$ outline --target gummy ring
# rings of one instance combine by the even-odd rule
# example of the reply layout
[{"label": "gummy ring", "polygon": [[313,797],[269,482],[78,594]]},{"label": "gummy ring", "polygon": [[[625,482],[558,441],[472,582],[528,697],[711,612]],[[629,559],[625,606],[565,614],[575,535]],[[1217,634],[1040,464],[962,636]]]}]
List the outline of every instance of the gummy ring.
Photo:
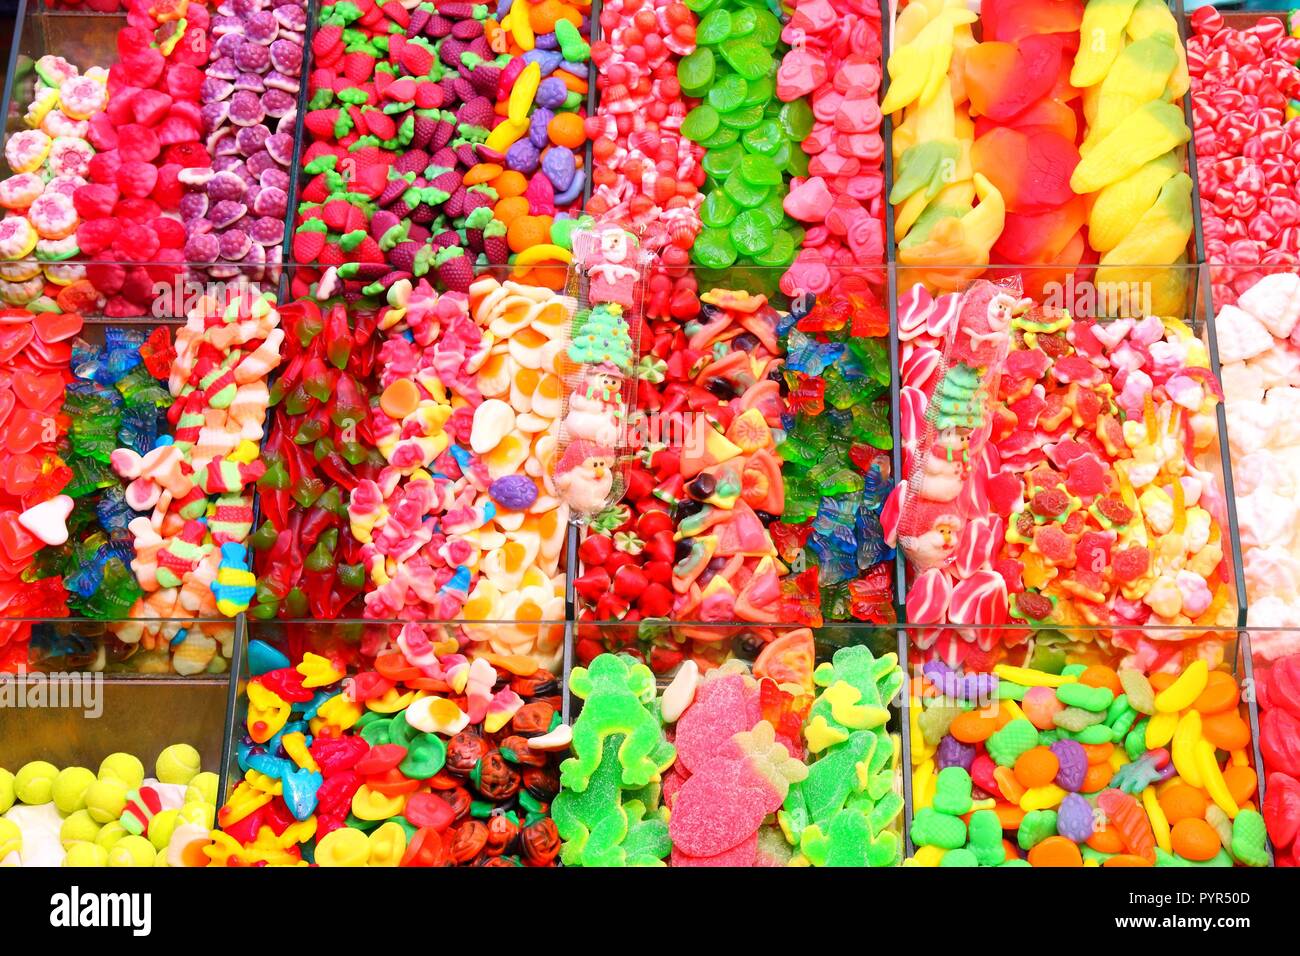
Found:
[{"label": "gummy ring", "polygon": [[60,85],[59,92],[63,111],[71,118],[81,120],[88,119],[103,109],[107,101],[107,91],[106,86],[90,76],[80,76],[67,79]]},{"label": "gummy ring", "polygon": [[[86,270],[83,264],[75,262],[64,262],[47,265],[44,270],[45,276],[48,281],[59,286],[68,286],[83,279],[86,275]],[[68,239],[75,241],[75,234]]]},{"label": "gummy ring", "polygon": [[78,254],[79,248],[75,233],[60,239],[53,239],[43,238],[38,241],[35,251],[36,258],[46,263],[58,263],[63,262]]},{"label": "gummy ring", "polygon": [[15,173],[33,172],[40,168],[48,154],[53,140],[45,133],[39,130],[23,130],[12,135],[5,146],[5,155],[11,169]]},{"label": "gummy ring", "polygon": [[72,201],[59,193],[46,193],[36,200],[28,210],[28,217],[42,238],[53,239],[63,239],[73,234],[77,228],[78,217]]},{"label": "gummy ring", "polygon": [[41,127],[45,118],[57,107],[59,100],[58,90],[48,87],[38,91],[23,118],[27,126],[33,128]]},{"label": "gummy ring", "polygon": [[0,257],[10,260],[24,258],[30,255],[34,249],[39,237],[32,223],[25,218],[14,216],[10,216],[0,222]]},{"label": "gummy ring", "polygon": [[16,283],[25,282],[39,274],[41,270],[41,263],[28,260],[16,260],[18,261],[0,263],[0,280]]},{"label": "gummy ring", "polygon": [[12,176],[0,183],[0,205],[11,210],[25,209],[41,196],[47,186],[39,174],[29,172]]}]

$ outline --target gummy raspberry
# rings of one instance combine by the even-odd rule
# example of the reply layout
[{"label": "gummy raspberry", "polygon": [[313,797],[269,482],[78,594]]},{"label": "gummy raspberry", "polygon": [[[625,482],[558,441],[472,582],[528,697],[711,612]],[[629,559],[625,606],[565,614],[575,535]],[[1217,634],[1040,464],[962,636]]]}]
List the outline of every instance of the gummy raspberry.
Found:
[{"label": "gummy raspberry", "polygon": [[137,161],[127,161],[120,166],[117,172],[117,184],[123,195],[129,198],[142,199],[149,196],[153,191],[158,179],[158,169],[150,163]]},{"label": "gummy raspberry", "polygon": [[113,185],[93,183],[78,187],[73,194],[73,204],[79,217],[83,220],[103,219],[111,215],[119,197],[117,187]]},{"label": "gummy raspberry", "polygon": [[1133,512],[1118,498],[1114,496],[1107,496],[1100,499],[1096,502],[1097,510],[1112,524],[1120,526],[1126,525],[1133,518]]},{"label": "gummy raspberry", "polygon": [[1054,518],[1064,514],[1070,503],[1069,496],[1059,488],[1049,488],[1037,492],[1029,503],[1034,514],[1049,518]]},{"label": "gummy raspberry", "polygon": [[106,113],[100,112],[90,118],[87,138],[94,147],[101,152],[116,149],[119,141],[118,128]]},{"label": "gummy raspberry", "polygon": [[165,248],[179,249],[184,246],[186,238],[186,232],[184,224],[178,220],[164,216],[153,219],[149,224],[157,235],[161,246]]},{"label": "gummy raspberry", "polygon": [[[115,296],[121,288],[126,278],[126,268],[116,263],[90,262],[85,265],[87,278],[101,295]],[[101,225],[108,226],[115,238],[118,228],[108,220],[93,224],[84,224],[78,231],[78,244],[84,253],[88,251],[86,241],[82,238],[83,232],[87,225]],[[93,254],[108,248],[111,244],[111,241],[97,247]]]},{"label": "gummy raspberry", "polygon": [[136,124],[129,124],[119,129],[119,143],[118,150],[123,161],[135,160],[150,162],[157,158],[161,149],[157,134],[150,128]]},{"label": "gummy raspberry", "polygon": [[120,261],[131,263],[142,263],[150,261],[156,254],[160,247],[159,239],[153,229],[141,224],[129,223],[121,226],[117,240],[113,243],[112,250]]},{"label": "gummy raspberry", "polygon": [[211,159],[205,147],[200,142],[183,142],[168,146],[164,154],[164,164],[175,164],[185,168],[205,168],[211,164]]},{"label": "gummy raspberry", "polygon": [[204,73],[196,67],[186,64],[175,64],[167,69],[165,84],[168,92],[174,99],[192,102],[198,101]]},{"label": "gummy raspberry", "polygon": [[167,114],[168,110],[172,104],[173,98],[167,94],[153,89],[145,89],[138,92],[131,100],[131,112],[135,123],[151,127],[157,125]]},{"label": "gummy raspberry", "polygon": [[1147,548],[1138,545],[1134,545],[1128,548],[1113,554],[1111,564],[1115,579],[1123,583],[1128,583],[1139,579],[1146,574],[1150,564],[1150,554]]},{"label": "gummy raspberry", "polygon": [[119,201],[113,213],[117,218],[137,223],[144,223],[158,217],[162,214],[161,208],[154,200],[147,198],[126,198]]},{"label": "gummy raspberry", "polygon": [[180,165],[169,163],[158,168],[157,180],[153,193],[154,198],[162,207],[173,210],[178,208],[182,197],[185,193],[185,186],[179,180]]},{"label": "gummy raspberry", "polygon": [[88,178],[95,183],[116,185],[116,172],[121,163],[121,158],[116,148],[108,151],[96,153],[90,160],[88,166]]},{"label": "gummy raspberry", "polygon": [[[95,256],[110,248],[118,236],[119,224],[108,218],[83,221],[77,228],[77,244],[81,252],[89,256]],[[107,289],[96,280],[95,287],[108,296],[116,292],[116,288]]]}]

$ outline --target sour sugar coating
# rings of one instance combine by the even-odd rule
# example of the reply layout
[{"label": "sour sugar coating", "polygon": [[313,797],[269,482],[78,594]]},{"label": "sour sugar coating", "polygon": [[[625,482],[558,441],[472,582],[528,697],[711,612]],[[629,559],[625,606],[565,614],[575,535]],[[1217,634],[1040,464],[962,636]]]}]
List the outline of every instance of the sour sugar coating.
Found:
[{"label": "sour sugar coating", "polygon": [[995,665],[989,693],[976,700],[945,698],[929,667],[913,712],[913,792],[916,805],[912,828],[916,865],[1043,866],[1268,866],[1263,820],[1255,805],[1257,775],[1251,764],[1250,730],[1235,677],[1223,668],[1211,669],[1203,658],[1182,657],[1148,673],[1133,667],[1070,663],[1063,653],[1041,649],[1028,666]]}]

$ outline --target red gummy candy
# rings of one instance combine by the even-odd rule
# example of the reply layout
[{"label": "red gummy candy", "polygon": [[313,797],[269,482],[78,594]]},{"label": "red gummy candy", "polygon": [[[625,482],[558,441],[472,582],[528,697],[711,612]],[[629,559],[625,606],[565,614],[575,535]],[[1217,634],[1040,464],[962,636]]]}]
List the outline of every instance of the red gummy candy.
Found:
[{"label": "red gummy candy", "polygon": [[118,169],[116,178],[117,184],[123,195],[130,198],[144,199],[152,193],[158,178],[158,169],[150,163],[132,160],[124,162]]},{"label": "red gummy candy", "polygon": [[1000,127],[977,139],[972,147],[972,164],[976,171],[984,174],[1002,193],[1008,211],[1030,213],[1043,212],[1063,206],[1075,198],[1069,180],[1080,159],[1077,147],[1057,133],[1048,131],[1023,132],[1015,129]]},{"label": "red gummy candy", "polygon": [[136,160],[146,162],[151,162],[158,157],[161,149],[157,134],[151,128],[136,124],[128,124],[119,129],[119,143],[118,150],[123,161]]}]

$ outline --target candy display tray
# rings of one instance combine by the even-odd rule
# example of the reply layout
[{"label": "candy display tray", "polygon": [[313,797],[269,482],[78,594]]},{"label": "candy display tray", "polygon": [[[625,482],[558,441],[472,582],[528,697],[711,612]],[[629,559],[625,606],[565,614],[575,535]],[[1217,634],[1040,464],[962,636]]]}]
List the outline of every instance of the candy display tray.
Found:
[{"label": "candy display tray", "polygon": [[[48,8],[42,0],[19,0],[9,61],[6,70],[3,94],[4,138],[27,127],[22,116],[33,95],[36,61],[47,54],[61,56],[82,70],[95,66],[107,68],[117,61],[116,40],[118,32],[128,24],[125,11],[107,13]],[[293,128],[294,147],[289,167],[290,183],[283,240],[279,245],[279,261],[256,266],[225,262],[187,261],[179,276],[162,278],[155,285],[156,295],[149,316],[121,317],[82,313],[88,323],[139,325],[157,322],[184,323],[186,305],[212,285],[246,284],[260,291],[281,292],[286,279],[284,265],[288,261],[299,185],[300,151],[304,139],[303,126],[313,36],[321,0],[305,0],[307,19],[304,41],[304,58]],[[92,260],[98,266],[130,265],[101,255]],[[0,180],[11,175],[7,160],[0,153]]]}]

